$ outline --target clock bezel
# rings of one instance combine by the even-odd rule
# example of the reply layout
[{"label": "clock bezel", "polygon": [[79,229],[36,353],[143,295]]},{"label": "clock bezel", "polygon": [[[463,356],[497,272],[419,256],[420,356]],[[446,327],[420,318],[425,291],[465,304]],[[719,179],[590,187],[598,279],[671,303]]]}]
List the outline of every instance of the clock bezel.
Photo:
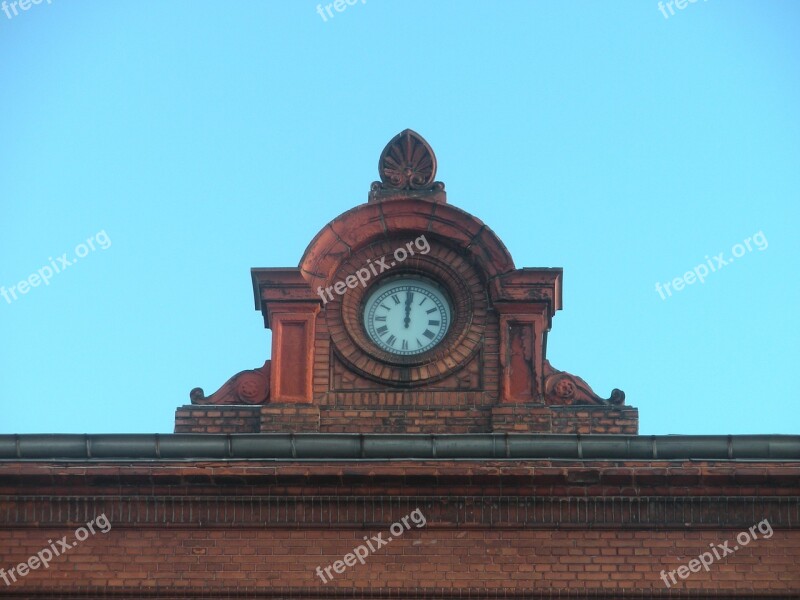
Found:
[{"label": "clock bezel", "polygon": [[[361,322],[366,336],[377,350],[395,357],[415,357],[423,355],[435,349],[440,345],[444,343],[453,325],[455,313],[453,303],[447,288],[431,278],[417,274],[398,273],[379,280],[368,288],[363,295],[360,309],[363,316]],[[437,291],[442,297],[441,301],[446,305],[449,313],[445,332],[440,339],[421,352],[402,351],[396,352],[383,348],[370,333],[368,325],[367,313],[369,306],[369,302],[379,289],[393,283],[391,282],[409,281],[421,283]]]},{"label": "clock bezel", "polygon": [[[481,272],[461,254],[433,235],[428,235],[430,250],[426,255],[416,254],[374,278],[364,287],[358,286],[328,302],[325,307],[324,317],[333,355],[351,371],[376,382],[407,387],[421,386],[445,378],[469,362],[478,353],[485,329],[488,315],[488,298]],[[393,277],[417,277],[431,281],[444,291],[450,302],[451,324],[443,339],[431,349],[415,355],[399,355],[386,352],[375,345],[366,333],[362,318],[365,299],[378,286]],[[330,281],[343,281],[370,261],[375,265],[383,256],[391,263],[395,249],[403,246],[407,238],[390,238],[373,242],[350,253],[330,276]]]}]

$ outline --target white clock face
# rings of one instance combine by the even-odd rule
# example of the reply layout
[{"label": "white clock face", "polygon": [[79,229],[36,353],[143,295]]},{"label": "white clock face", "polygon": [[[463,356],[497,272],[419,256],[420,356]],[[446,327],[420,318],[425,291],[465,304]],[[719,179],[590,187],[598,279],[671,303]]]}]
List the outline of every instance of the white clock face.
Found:
[{"label": "white clock face", "polygon": [[364,309],[364,325],[369,338],[384,351],[398,355],[415,355],[430,350],[442,340],[447,332],[451,322],[451,308],[446,296],[439,288],[423,279],[409,277],[391,280],[379,286],[368,295]]}]

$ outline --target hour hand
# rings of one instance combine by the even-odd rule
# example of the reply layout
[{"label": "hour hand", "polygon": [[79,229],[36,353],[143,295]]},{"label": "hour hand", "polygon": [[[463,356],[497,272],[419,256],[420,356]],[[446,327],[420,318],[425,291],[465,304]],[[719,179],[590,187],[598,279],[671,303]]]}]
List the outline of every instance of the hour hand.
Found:
[{"label": "hour hand", "polygon": [[410,320],[410,313],[411,305],[413,301],[413,292],[407,292],[406,300],[405,305],[405,315],[404,322],[405,328],[409,328]]}]

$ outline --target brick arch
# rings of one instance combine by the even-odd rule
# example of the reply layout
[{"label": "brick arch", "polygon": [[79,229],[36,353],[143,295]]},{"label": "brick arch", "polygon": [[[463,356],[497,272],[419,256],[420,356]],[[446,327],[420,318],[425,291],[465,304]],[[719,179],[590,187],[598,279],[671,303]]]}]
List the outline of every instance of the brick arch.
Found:
[{"label": "brick arch", "polygon": [[451,245],[462,250],[483,272],[488,281],[515,269],[514,262],[505,246],[493,231],[479,219],[462,210],[447,204],[414,198],[363,204],[341,214],[326,225],[315,237],[306,249],[299,265],[301,273],[313,289],[327,285],[341,263],[356,250],[377,240],[393,238],[407,234],[410,238],[429,233],[448,240]]}]

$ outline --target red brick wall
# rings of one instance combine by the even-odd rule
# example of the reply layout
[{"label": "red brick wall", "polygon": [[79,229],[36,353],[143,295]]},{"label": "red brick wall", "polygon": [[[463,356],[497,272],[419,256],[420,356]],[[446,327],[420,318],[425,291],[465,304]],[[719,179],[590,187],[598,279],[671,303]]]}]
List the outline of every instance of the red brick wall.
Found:
[{"label": "red brick wall", "polygon": [[[0,596],[62,598],[66,589],[96,590],[98,598],[115,590],[133,590],[126,598],[141,598],[158,585],[158,597],[175,597],[164,590],[186,589],[189,597],[327,597],[337,590],[352,590],[342,597],[381,597],[382,589],[396,590],[396,598],[529,597],[552,598],[557,590],[571,590],[578,594],[607,591],[606,598],[719,597],[800,597],[800,491],[797,465],[789,463],[566,461],[388,461],[344,462],[195,461],[128,465],[81,462],[56,464],[10,463],[0,464],[0,567],[8,571],[64,535],[71,543],[74,529],[102,513],[112,526],[108,533],[92,535],[71,550],[9,586],[0,581]],[[415,527],[324,585],[314,570],[344,559],[366,536],[386,535],[390,525],[419,508],[428,524]],[[667,589],[660,575],[688,564],[712,545],[736,545],[736,535],[768,517],[773,533],[769,539],[757,539],[701,570]],[[692,590],[693,596],[680,596],[675,590]]]},{"label": "red brick wall", "polygon": [[[95,587],[103,590],[173,588],[192,590],[201,597],[231,589],[307,588],[329,594],[336,588],[367,590],[433,588],[440,591],[430,597],[466,596],[467,588],[511,591],[602,590],[627,591],[650,592],[666,597],[667,589],[660,577],[660,571],[676,569],[715,544],[734,539],[737,530],[671,531],[608,531],[584,530],[488,531],[441,529],[430,523],[422,529],[412,528],[365,559],[365,565],[357,563],[325,585],[314,572],[341,559],[363,541],[364,535],[376,535],[386,529],[340,530],[283,530],[269,529],[217,530],[114,529],[91,537],[52,562],[48,570],[37,569],[9,587],[0,582],[2,594],[19,596],[33,589],[49,590],[53,598],[58,590]],[[756,541],[680,582],[674,590],[781,592],[800,595],[800,531],[775,531],[771,539]],[[0,564],[6,569],[21,562],[70,530],[62,528],[0,531]]]},{"label": "red brick wall", "polygon": [[[590,406],[499,405],[493,407],[487,404],[483,393],[455,392],[413,394],[408,392],[358,393],[330,394],[325,397],[321,406],[302,404],[267,404],[263,406],[184,406],[176,410],[175,433],[254,433],[258,432],[389,433],[469,433],[492,432],[527,433],[577,433],[638,434],[638,409],[630,407]],[[425,404],[426,396],[432,396],[433,401],[447,404],[436,406]]]},{"label": "red brick wall", "polygon": [[317,406],[304,404],[285,404],[279,405],[269,404],[261,407],[261,414],[260,431],[267,432],[320,432],[320,411]]},{"label": "red brick wall", "polygon": [[632,407],[598,406],[554,406],[532,405],[500,405],[492,409],[493,432],[528,433],[575,433],[588,434],[593,433],[638,435],[638,409]]},{"label": "red brick wall", "polygon": [[470,407],[451,409],[435,408],[437,409],[403,408],[388,406],[384,408],[370,409],[327,409],[322,412],[322,432],[403,433],[470,433],[485,432],[489,427],[489,411]]},{"label": "red brick wall", "polygon": [[188,405],[180,407],[176,410],[175,427],[175,433],[256,433],[260,431],[260,406],[199,406]]}]

